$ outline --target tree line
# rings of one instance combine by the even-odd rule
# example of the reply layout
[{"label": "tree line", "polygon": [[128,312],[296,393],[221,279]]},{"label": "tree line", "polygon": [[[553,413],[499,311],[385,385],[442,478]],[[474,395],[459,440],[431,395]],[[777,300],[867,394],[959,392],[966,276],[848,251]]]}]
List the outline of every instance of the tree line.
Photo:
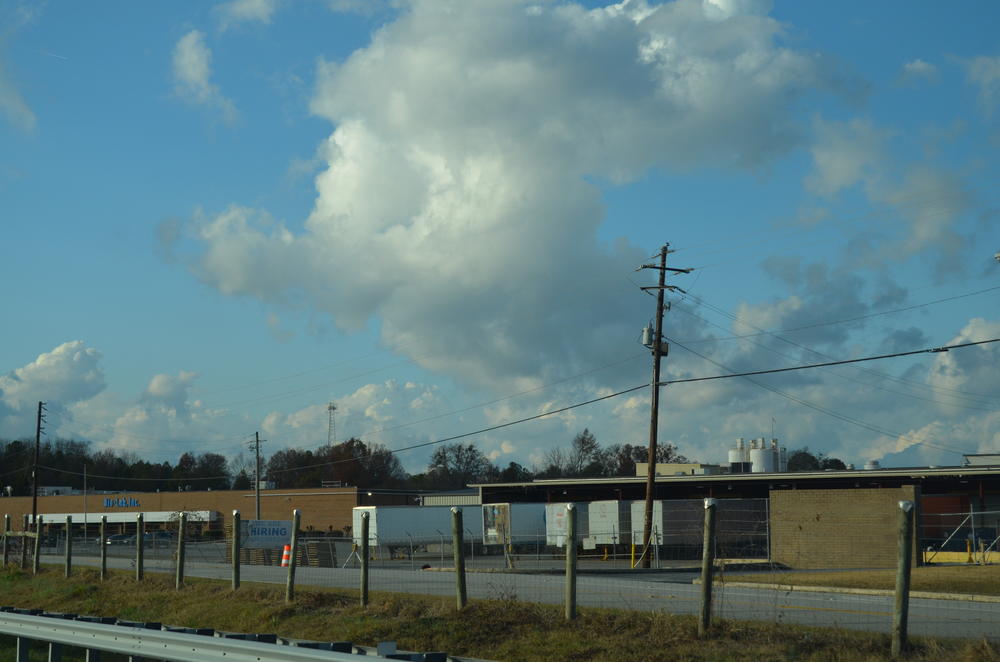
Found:
[{"label": "tree line", "polygon": [[[424,472],[409,474],[394,453],[383,445],[352,438],[340,443],[309,449],[287,447],[262,458],[261,476],[279,489],[343,485],[365,488],[438,490],[457,489],[476,483],[499,482],[523,482],[538,478],[635,476],[635,463],[646,461],[647,450],[643,445],[617,444],[604,448],[587,428],[573,438],[568,448],[557,448],[546,453],[542,461],[530,468],[512,460],[505,467],[496,464],[474,444],[451,443],[436,447]],[[245,452],[228,459],[221,454],[184,452],[175,463],[146,461],[133,452],[108,449],[94,450],[87,441],[57,439],[41,442],[39,450],[39,486],[63,486],[78,490],[134,491],[251,489],[255,472],[255,459]],[[30,494],[34,440],[0,440],[0,492],[17,496]],[[658,462],[685,461],[670,443],[658,447]]]},{"label": "tree line", "polygon": [[[500,482],[525,482],[535,479],[636,476],[636,464],[648,461],[647,446],[618,443],[603,447],[592,432],[586,429],[574,436],[567,447],[552,448],[531,468],[511,460],[506,466],[497,465],[473,443],[454,443],[437,446],[424,472],[408,474],[395,453],[383,445],[352,438],[337,444],[321,446],[315,449],[285,448],[262,459],[262,478],[280,489],[342,485],[382,489],[445,490],[462,488],[470,484]],[[176,463],[145,461],[133,452],[91,448],[89,442],[72,440],[43,441],[39,450],[39,486],[64,486],[92,490],[124,491],[252,489],[255,459],[242,452],[231,459],[216,453],[183,453]],[[0,441],[0,492],[17,496],[30,494],[34,440]],[[788,453],[788,471],[814,471],[846,468],[841,460],[803,448]],[[689,462],[672,443],[662,443],[657,447],[657,463]]]}]

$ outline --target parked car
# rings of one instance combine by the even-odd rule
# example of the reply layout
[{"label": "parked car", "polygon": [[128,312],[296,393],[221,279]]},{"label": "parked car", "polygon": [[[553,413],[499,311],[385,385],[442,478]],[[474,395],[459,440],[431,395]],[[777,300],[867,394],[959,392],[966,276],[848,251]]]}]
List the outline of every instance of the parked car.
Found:
[{"label": "parked car", "polygon": [[108,537],[105,541],[107,545],[119,545],[134,544],[135,540],[135,536],[126,534],[115,534]]},{"label": "parked car", "polygon": [[158,530],[145,533],[143,537],[145,542],[172,541],[176,540],[176,535],[174,532],[162,530]]}]

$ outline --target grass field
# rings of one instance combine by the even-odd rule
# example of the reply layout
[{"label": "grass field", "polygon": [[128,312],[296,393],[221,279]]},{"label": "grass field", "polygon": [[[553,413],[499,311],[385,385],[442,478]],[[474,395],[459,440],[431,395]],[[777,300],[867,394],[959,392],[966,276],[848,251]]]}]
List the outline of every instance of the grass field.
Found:
[{"label": "grass field", "polygon": [[[768,583],[801,586],[822,586],[893,590],[895,585],[895,569],[879,570],[754,572],[744,573],[724,573],[722,581]],[[1000,596],[1000,565],[952,565],[948,566],[925,566],[912,568],[911,591],[919,591]]]},{"label": "grass field", "polygon": [[[166,577],[148,577],[140,591],[131,576],[116,572],[103,584],[94,571],[80,569],[74,578],[66,580],[55,570],[44,571],[38,578],[11,568],[0,573],[0,603],[7,605],[235,631],[275,633],[286,636],[324,640],[349,640],[367,646],[392,639],[402,649],[421,651],[442,650],[453,654],[507,662],[609,661],[634,660],[750,661],[787,660],[852,662],[888,660],[889,637],[848,631],[760,623],[718,622],[709,640],[698,641],[693,617],[585,608],[573,623],[564,622],[561,608],[506,601],[476,601],[459,613],[451,600],[374,593],[368,610],[358,607],[356,595],[332,590],[301,590],[294,605],[285,605],[280,587],[247,584],[235,595],[224,582],[194,579],[179,593]],[[1000,648],[981,642],[915,641],[907,660],[1000,661]],[[10,639],[0,642],[0,660],[14,659]]]}]

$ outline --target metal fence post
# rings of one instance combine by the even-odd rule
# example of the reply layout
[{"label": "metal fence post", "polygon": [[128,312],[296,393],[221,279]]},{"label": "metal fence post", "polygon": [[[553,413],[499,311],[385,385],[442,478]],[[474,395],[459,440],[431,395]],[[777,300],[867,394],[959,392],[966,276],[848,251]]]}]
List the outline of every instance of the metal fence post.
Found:
[{"label": "metal fence post", "polygon": [[367,607],[369,600],[369,571],[369,513],[364,511],[361,515],[361,521],[360,576],[360,601],[362,607]]},{"label": "metal fence post", "polygon": [[285,601],[290,603],[294,598],[294,594],[295,574],[297,562],[298,540],[298,533],[301,514],[299,509],[294,509],[293,514],[290,557],[288,567]]},{"label": "metal fence post", "polygon": [[65,578],[69,578],[72,573],[72,519],[70,515],[66,515],[66,541],[64,566],[64,574]]},{"label": "metal fence post", "polygon": [[900,657],[907,643],[908,603],[911,570],[914,504],[910,501],[902,500],[898,504],[900,511],[898,523],[898,556],[891,647],[891,655],[895,658]]},{"label": "metal fence post", "polygon": [[99,541],[100,549],[100,578],[103,582],[107,577],[107,545],[106,534],[107,516],[102,514],[100,521],[99,532],[100,537]]},{"label": "metal fence post", "polygon": [[11,529],[11,518],[9,514],[4,514],[4,530],[2,550],[2,562],[4,569],[8,565],[9,559],[9,536]]},{"label": "metal fence post", "polygon": [[464,609],[467,603],[467,594],[464,557],[463,540],[463,514],[462,510],[456,507],[452,507],[451,511],[452,515],[452,539],[455,572],[456,580],[456,593],[457,607],[459,610]]},{"label": "metal fence post", "polygon": [[36,536],[34,540],[34,557],[32,563],[32,572],[35,576],[39,573],[40,565],[40,557],[41,529],[43,518],[40,514],[36,521]]},{"label": "metal fence post", "polygon": [[567,507],[566,561],[565,574],[565,620],[573,620],[576,616],[577,561],[576,537],[577,515],[575,504],[569,503]]},{"label": "metal fence post", "polygon": [[22,527],[20,540],[21,542],[21,551],[20,566],[22,570],[27,568],[28,549],[27,538],[24,534],[28,533],[29,527],[29,515],[24,514],[22,520]]},{"label": "metal fence post", "polygon": [[137,522],[136,527],[136,547],[135,570],[135,577],[136,581],[142,581],[144,577],[144,517],[142,513],[138,513],[136,518]]},{"label": "metal fence post", "polygon": [[701,581],[701,609],[698,627],[698,637],[705,637],[710,626],[711,616],[712,584],[713,579],[712,568],[714,560],[716,500],[712,498],[705,498],[704,503],[705,515],[704,522],[703,551]]},{"label": "metal fence post", "polygon": [[232,590],[235,591],[239,589],[240,583],[240,546],[241,524],[241,516],[239,510],[233,510],[232,517],[232,541],[231,545],[232,565]]},{"label": "metal fence post", "polygon": [[177,562],[175,574],[175,590],[179,590],[183,587],[184,579],[185,551],[185,537],[187,518],[187,512],[181,512],[179,516],[179,525],[176,554],[177,558]]}]

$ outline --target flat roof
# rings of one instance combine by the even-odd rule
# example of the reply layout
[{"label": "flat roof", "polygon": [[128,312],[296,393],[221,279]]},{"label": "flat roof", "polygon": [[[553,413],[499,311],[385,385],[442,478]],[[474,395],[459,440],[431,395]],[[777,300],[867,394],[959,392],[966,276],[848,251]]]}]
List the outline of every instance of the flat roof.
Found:
[{"label": "flat roof", "polygon": [[[39,513],[43,523],[51,525],[65,524],[67,516],[72,517],[71,524],[99,523],[102,516],[107,516],[107,523],[133,523],[137,521],[136,516],[142,512],[145,523],[160,523],[176,521],[179,513],[175,511],[121,511],[117,512],[61,513]],[[217,511],[201,510],[199,511],[186,511],[190,523],[217,521],[221,517]]]},{"label": "flat roof", "polygon": [[[957,478],[990,476],[1000,478],[1000,466],[969,465],[946,467],[915,467],[821,471],[799,472],[678,475],[655,475],[655,483],[668,483],[741,482],[837,479],[909,478],[920,479],[931,477],[948,477]],[[618,477],[541,479],[525,482],[471,484],[470,487],[485,488],[537,487],[579,485],[598,485],[629,483],[646,483],[647,476],[624,476]]]}]

